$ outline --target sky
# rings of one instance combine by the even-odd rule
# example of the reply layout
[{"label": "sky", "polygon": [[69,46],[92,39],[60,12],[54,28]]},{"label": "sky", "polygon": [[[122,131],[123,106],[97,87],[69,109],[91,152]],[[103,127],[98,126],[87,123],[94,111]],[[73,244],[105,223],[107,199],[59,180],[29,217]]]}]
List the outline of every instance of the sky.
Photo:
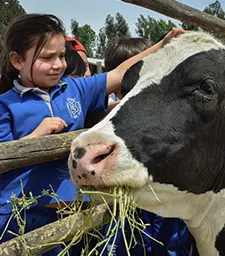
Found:
[{"label": "sky", "polygon": [[[105,20],[107,15],[109,14],[113,16],[118,12],[122,14],[126,20],[129,26],[132,36],[136,36],[135,29],[135,24],[137,21],[137,19],[141,14],[145,16],[149,15],[154,18],[157,19],[161,18],[166,20],[170,19],[179,27],[180,22],[167,17],[147,9],[130,4],[122,2],[121,0],[18,0],[23,7],[27,13],[33,12],[42,13],[50,13],[54,14],[62,20],[67,31],[68,35],[71,35],[70,25],[71,23],[71,19],[75,19],[79,24],[81,26],[88,23],[97,34],[99,29],[104,26]],[[180,0],[178,1],[203,11],[203,9],[215,0]],[[225,11],[225,0],[221,0],[220,3]]]}]

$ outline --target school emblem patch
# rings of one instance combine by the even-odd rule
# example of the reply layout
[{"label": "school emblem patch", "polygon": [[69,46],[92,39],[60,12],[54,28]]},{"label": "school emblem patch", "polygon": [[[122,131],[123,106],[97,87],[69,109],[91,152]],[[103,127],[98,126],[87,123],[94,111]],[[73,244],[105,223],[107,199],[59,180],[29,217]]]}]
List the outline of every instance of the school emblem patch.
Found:
[{"label": "school emblem patch", "polygon": [[80,116],[81,112],[81,106],[80,101],[78,101],[74,98],[67,98],[66,103],[68,111],[70,115],[73,119],[75,119]]}]

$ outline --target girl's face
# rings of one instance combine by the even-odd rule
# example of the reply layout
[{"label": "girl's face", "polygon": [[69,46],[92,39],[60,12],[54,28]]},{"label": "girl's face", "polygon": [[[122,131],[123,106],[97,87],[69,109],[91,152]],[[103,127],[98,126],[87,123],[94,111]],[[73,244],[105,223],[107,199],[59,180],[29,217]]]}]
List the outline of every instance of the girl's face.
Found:
[{"label": "girl's face", "polygon": [[[62,76],[67,66],[65,58],[65,38],[63,34],[56,34],[46,43],[40,52],[34,63],[31,72],[31,68],[36,46],[36,45],[27,51],[24,59],[20,63],[21,67],[19,71],[20,71],[20,75],[23,82],[28,83],[33,83],[41,89],[46,90],[56,85]],[[31,74],[32,71],[32,76]]]}]

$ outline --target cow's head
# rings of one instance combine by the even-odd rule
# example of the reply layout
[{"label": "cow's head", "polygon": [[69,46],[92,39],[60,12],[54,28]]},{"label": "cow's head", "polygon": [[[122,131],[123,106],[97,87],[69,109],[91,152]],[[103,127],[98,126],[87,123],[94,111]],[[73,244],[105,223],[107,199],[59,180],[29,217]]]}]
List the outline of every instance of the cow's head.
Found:
[{"label": "cow's head", "polygon": [[[143,187],[150,194],[149,184],[155,185],[156,192],[162,203],[172,199],[171,193],[176,196],[183,195],[189,192],[194,195],[204,194],[210,191],[216,193],[225,187],[224,168],[225,152],[225,47],[208,34],[203,33],[189,32],[174,39],[156,53],[145,58],[142,62],[130,69],[124,78],[124,84],[129,86],[129,91],[118,106],[101,122],[88,131],[83,133],[73,141],[69,161],[71,177],[74,183],[83,186],[103,187],[114,186],[130,186],[138,196],[140,205],[151,204],[149,196],[142,198],[144,194]],[[151,196],[152,203],[155,200]]]}]

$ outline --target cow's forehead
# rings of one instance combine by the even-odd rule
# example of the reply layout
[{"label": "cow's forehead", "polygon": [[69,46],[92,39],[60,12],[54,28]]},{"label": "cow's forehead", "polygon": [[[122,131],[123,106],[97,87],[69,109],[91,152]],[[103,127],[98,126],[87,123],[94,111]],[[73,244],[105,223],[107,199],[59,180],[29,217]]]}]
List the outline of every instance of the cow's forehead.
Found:
[{"label": "cow's forehead", "polygon": [[91,130],[97,130],[102,127],[106,125],[107,123],[131,97],[133,97],[138,94],[147,87],[149,87],[153,84],[160,84],[161,80],[166,76],[170,74],[176,67],[190,57],[199,53],[207,51],[213,50],[225,49],[224,45],[220,42],[215,39],[212,35],[206,33],[200,32],[188,32],[173,39],[166,45],[155,53],[148,56],[143,59],[143,64],[140,70],[139,74],[139,78],[134,88],[122,99],[121,103],[112,110],[103,121],[94,126]]},{"label": "cow's forehead", "polygon": [[[193,32],[189,32],[171,40],[171,42],[155,53],[148,56],[144,58],[144,62],[139,74],[140,78],[138,82],[137,81],[138,86],[133,90],[132,95],[133,96],[140,92],[144,88],[151,85],[152,83],[159,84],[162,78],[166,76],[172,72],[176,67],[188,58],[201,52],[208,51],[214,49],[225,49],[222,43],[216,40],[210,35],[205,33]],[[147,79],[148,80],[147,84],[143,82]]]}]

